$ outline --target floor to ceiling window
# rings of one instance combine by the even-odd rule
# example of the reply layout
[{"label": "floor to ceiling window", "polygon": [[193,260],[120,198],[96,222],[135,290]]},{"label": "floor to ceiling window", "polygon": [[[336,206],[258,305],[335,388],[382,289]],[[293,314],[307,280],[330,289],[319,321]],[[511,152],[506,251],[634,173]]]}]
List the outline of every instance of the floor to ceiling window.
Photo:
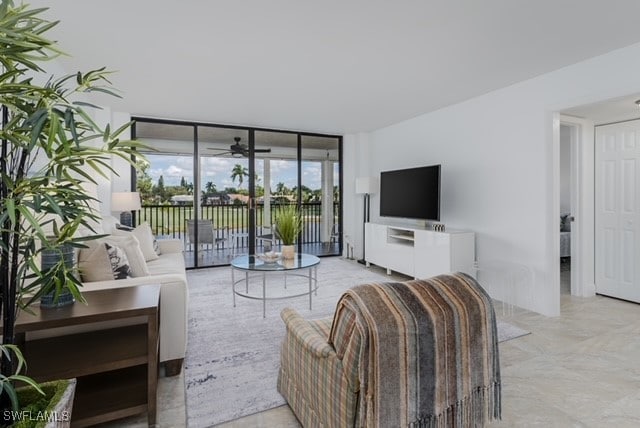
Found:
[{"label": "floor to ceiling window", "polygon": [[[158,236],[182,239],[185,247],[185,260],[188,267],[202,267],[228,264],[235,255],[265,251],[265,241],[261,238],[272,233],[275,216],[281,205],[296,205],[300,211],[304,225],[297,251],[319,255],[339,255],[341,251],[341,137],[285,131],[139,118],[134,118],[133,136],[150,148],[142,152],[147,160],[138,160],[139,167],[133,187],[141,193],[143,205],[136,222],[148,222]],[[276,240],[276,251],[280,243]]]}]

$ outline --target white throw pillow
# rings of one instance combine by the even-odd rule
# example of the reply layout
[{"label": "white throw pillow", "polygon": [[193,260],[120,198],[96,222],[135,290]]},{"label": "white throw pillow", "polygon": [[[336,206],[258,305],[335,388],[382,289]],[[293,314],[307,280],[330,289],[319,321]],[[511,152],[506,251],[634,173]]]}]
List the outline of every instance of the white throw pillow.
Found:
[{"label": "white throw pillow", "polygon": [[150,261],[158,259],[159,257],[154,248],[154,237],[150,225],[145,222],[136,227],[132,231],[128,231],[117,229],[114,230],[112,236],[119,236],[134,235],[140,243],[140,247],[144,256],[145,261]]},{"label": "white throw pillow", "polygon": [[104,242],[88,241],[85,244],[90,248],[84,248],[79,251],[78,258],[78,266],[81,276],[83,282],[89,282],[113,280],[114,277],[109,257]]},{"label": "white throw pillow", "polygon": [[127,233],[127,235],[117,236],[112,235],[98,240],[104,242],[120,247],[125,251],[133,277],[149,276],[150,274],[138,239],[132,233]]}]

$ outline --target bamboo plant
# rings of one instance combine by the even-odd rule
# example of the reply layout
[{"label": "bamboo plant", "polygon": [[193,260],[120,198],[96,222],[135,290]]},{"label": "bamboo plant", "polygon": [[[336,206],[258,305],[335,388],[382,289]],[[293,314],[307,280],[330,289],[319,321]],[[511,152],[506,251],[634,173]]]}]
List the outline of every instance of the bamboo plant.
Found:
[{"label": "bamboo plant", "polygon": [[42,272],[38,266],[39,253],[44,249],[55,249],[65,243],[77,247],[83,246],[82,242],[96,237],[79,237],[77,231],[82,227],[93,231],[91,224],[100,218],[91,207],[94,198],[85,192],[84,184],[93,182],[96,175],[106,176],[111,173],[111,157],[117,156],[129,161],[135,152],[137,143],[118,139],[129,124],[113,132],[109,126],[101,127],[91,118],[91,111],[97,107],[77,99],[97,92],[116,96],[108,80],[109,73],[102,69],[55,78],[46,73],[43,64],[61,54],[54,42],[46,38],[44,34],[57,24],[40,17],[46,9],[33,9],[26,5],[15,6],[11,0],[2,0],[0,4],[0,104],[1,108],[0,151],[0,290],[2,325],[2,361],[0,365],[1,390],[0,403],[3,411],[16,405],[13,380],[26,380],[22,377],[15,378],[14,363],[23,361],[14,345],[16,316],[20,310],[25,310],[42,295],[51,292],[58,295],[66,286],[77,300],[83,301],[80,291],[81,283],[63,261],[47,272]]}]

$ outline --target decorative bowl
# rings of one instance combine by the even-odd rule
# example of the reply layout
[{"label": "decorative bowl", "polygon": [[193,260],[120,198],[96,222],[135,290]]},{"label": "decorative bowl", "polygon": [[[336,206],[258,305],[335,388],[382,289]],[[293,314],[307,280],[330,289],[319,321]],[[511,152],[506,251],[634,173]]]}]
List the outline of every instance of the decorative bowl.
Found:
[{"label": "decorative bowl", "polygon": [[258,259],[266,263],[272,263],[277,261],[280,259],[281,255],[280,253],[272,252],[268,252],[266,253],[262,253],[257,255]]}]

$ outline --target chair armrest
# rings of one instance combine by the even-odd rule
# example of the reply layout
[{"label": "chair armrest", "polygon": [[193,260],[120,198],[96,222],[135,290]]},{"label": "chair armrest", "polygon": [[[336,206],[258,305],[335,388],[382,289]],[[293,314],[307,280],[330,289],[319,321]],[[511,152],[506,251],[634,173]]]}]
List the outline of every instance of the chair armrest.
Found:
[{"label": "chair armrest", "polygon": [[161,253],[181,253],[184,249],[182,241],[178,239],[158,239],[157,242]]},{"label": "chair armrest", "polygon": [[288,333],[306,349],[316,356],[322,358],[326,358],[331,355],[335,355],[335,351],[331,345],[327,342],[326,338],[322,336],[314,329],[309,325],[308,321],[303,318],[298,312],[291,308],[284,308],[281,313],[281,317],[285,323]]}]

